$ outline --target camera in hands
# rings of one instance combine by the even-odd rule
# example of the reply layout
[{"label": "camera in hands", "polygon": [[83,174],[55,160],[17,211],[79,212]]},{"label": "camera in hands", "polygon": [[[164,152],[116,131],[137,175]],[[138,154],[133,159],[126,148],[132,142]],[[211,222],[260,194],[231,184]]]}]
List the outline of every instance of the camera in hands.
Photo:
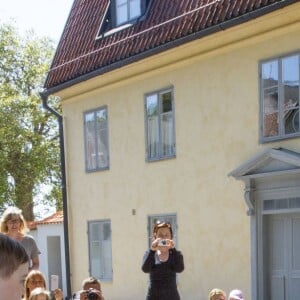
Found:
[{"label": "camera in hands", "polygon": [[159,241],[158,246],[168,246],[169,245],[167,240],[163,239]]},{"label": "camera in hands", "polygon": [[92,291],[88,291],[87,294],[88,299],[91,300],[97,300],[98,299],[98,295],[94,292]]}]

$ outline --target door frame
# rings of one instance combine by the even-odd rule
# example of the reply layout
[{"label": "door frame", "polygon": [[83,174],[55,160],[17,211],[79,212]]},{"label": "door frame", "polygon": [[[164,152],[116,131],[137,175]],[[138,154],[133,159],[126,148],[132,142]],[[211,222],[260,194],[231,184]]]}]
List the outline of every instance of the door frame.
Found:
[{"label": "door frame", "polygon": [[[284,148],[268,148],[255,155],[227,175],[243,181],[245,185],[244,194],[244,198],[248,208],[247,214],[250,218],[250,231],[251,275],[251,300],[264,300],[263,273],[263,236],[262,232],[263,226],[263,217],[266,213],[263,209],[263,204],[265,200],[275,199],[296,198],[300,196],[300,153],[295,152]],[[291,209],[268,211],[269,214],[281,213],[300,212],[300,207],[295,209]]]}]

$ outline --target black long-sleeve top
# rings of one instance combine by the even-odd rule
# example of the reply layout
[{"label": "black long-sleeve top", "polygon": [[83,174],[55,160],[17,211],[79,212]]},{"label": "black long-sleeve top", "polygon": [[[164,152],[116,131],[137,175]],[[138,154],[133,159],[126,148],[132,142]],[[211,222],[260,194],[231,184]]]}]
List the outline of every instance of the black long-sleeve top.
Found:
[{"label": "black long-sleeve top", "polygon": [[[143,261],[142,268],[143,272],[150,274],[150,284],[147,299],[166,300],[171,300],[180,299],[178,294],[176,280],[176,273],[181,273],[184,269],[184,265],[183,256],[180,251],[178,251],[174,248],[169,250],[169,256],[168,260],[164,262],[160,262],[158,256],[155,251],[150,250],[145,253]],[[165,295],[160,297],[159,295]]]}]

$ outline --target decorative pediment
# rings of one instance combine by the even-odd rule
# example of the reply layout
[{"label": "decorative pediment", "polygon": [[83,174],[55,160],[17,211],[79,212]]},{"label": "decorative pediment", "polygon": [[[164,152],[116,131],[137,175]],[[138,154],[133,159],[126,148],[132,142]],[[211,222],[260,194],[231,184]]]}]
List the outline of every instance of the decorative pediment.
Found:
[{"label": "decorative pediment", "polygon": [[300,170],[300,154],[296,152],[283,148],[269,148],[256,155],[249,160],[245,162],[227,175],[232,176],[238,179],[243,179],[248,177],[252,178],[259,177],[262,175],[266,176],[268,175],[273,175],[276,173],[288,172]]}]

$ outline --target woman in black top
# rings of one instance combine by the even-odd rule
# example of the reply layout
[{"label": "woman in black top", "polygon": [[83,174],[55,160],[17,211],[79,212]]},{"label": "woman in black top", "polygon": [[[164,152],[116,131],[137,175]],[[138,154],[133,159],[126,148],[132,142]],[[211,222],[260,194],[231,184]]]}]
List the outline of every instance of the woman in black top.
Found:
[{"label": "woman in black top", "polygon": [[184,269],[183,257],[180,251],[176,250],[175,247],[174,241],[172,240],[173,236],[171,225],[168,223],[159,223],[154,226],[153,233],[153,239],[150,250],[145,253],[142,266],[142,270],[146,273],[150,273],[150,283],[146,300],[181,300],[177,289],[176,278],[176,273],[181,273]]}]

